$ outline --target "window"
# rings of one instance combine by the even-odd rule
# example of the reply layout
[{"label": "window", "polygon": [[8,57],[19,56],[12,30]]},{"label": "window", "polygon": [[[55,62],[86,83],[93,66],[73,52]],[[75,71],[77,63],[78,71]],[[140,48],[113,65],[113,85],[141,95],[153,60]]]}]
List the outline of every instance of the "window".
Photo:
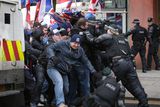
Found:
[{"label": "window", "polygon": [[112,8],[118,8],[123,9],[121,8],[126,8],[127,2],[127,0],[105,0],[105,9]]},{"label": "window", "polygon": [[5,24],[10,24],[10,14],[9,13],[5,13],[4,16],[5,16],[4,20]]}]

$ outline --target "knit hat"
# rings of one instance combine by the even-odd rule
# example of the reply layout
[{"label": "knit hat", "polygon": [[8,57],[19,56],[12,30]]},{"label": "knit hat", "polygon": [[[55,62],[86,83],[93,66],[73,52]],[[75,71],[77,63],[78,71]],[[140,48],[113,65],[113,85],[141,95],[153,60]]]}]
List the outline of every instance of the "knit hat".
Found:
[{"label": "knit hat", "polygon": [[74,34],[71,38],[70,42],[73,42],[80,43],[80,37],[81,39],[80,35],[76,34]]}]

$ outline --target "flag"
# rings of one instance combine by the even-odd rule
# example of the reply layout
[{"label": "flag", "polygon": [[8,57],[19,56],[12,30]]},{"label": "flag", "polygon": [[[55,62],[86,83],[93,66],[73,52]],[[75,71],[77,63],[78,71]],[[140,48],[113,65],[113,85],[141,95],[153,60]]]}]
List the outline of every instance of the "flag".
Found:
[{"label": "flag", "polygon": [[72,11],[67,9],[68,10],[62,10],[62,14],[61,12],[62,16],[61,14],[62,17],[70,20],[73,15]]},{"label": "flag", "polygon": [[98,4],[99,0],[90,0],[89,8],[88,11],[94,13],[95,13],[96,9],[96,5]]},{"label": "flag", "polygon": [[50,27],[53,29],[57,29],[59,27],[56,21],[54,20],[56,19],[51,18],[50,21]]},{"label": "flag", "polygon": [[56,22],[60,28],[66,28],[68,26],[66,22],[59,14],[55,13],[53,14],[49,14],[51,15],[51,19],[52,17]]},{"label": "flag", "polygon": [[26,0],[21,0],[21,8],[25,8],[26,6]]},{"label": "flag", "polygon": [[59,4],[64,3],[69,1],[71,0],[57,0],[58,5]]},{"label": "flag", "polygon": [[58,23],[59,23],[59,24],[64,22],[64,20],[60,17],[61,16],[56,13],[52,14],[50,14],[53,19]]},{"label": "flag", "polygon": [[47,26],[48,26],[52,29],[57,29],[59,27],[57,23],[53,17],[52,18],[51,13],[50,15],[49,13],[45,15],[42,23],[40,24],[44,25],[47,24]]},{"label": "flag", "polygon": [[36,17],[38,22],[44,21],[43,20],[43,18],[46,13],[50,12],[54,12],[53,5],[53,4],[52,0],[43,0],[39,1],[41,3],[37,4],[36,14],[38,16]]},{"label": "flag", "polygon": [[67,9],[71,9],[70,8],[72,4],[72,0],[69,0],[69,1],[66,7]]},{"label": "flag", "polygon": [[52,0],[46,0],[45,12],[49,12],[52,7],[53,7]]},{"label": "flag", "polygon": [[58,0],[58,2],[56,3],[60,4],[65,5],[66,10],[67,9],[71,9],[70,8],[72,4],[72,0]]},{"label": "flag", "polygon": [[43,22],[40,24],[44,24],[45,25],[46,24],[52,28],[53,29],[55,29],[59,27],[63,28],[65,21],[65,20],[61,18],[61,16],[57,13],[53,13],[51,14],[49,13],[45,15],[44,18]]},{"label": "flag", "polygon": [[27,0],[26,7],[26,21],[29,25],[30,23],[30,0]]},{"label": "flag", "polygon": [[39,22],[38,19],[40,7],[41,1],[39,0],[36,5],[36,9],[34,22]]},{"label": "flag", "polygon": [[[20,0],[21,6],[21,8],[26,8],[26,2],[28,2],[28,0]],[[35,3],[41,0],[30,0],[30,4]]]}]

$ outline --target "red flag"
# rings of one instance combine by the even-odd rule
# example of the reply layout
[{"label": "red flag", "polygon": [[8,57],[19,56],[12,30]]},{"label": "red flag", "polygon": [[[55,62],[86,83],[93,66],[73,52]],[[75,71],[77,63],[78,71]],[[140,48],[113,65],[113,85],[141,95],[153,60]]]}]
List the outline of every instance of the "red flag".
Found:
[{"label": "red flag", "polygon": [[38,20],[39,12],[40,8],[41,0],[38,2],[37,1],[36,7],[35,20],[33,21],[40,22]]},{"label": "red flag", "polygon": [[55,8],[51,8],[49,11],[50,14],[53,14],[55,12],[54,9]]},{"label": "red flag", "polygon": [[52,0],[41,0],[37,3],[36,8],[35,21],[39,22],[43,21],[43,17],[44,17],[46,13],[54,13],[53,3]]},{"label": "red flag", "polygon": [[70,1],[71,0],[58,0],[57,4],[58,3],[59,4]]},{"label": "red flag", "polygon": [[87,11],[94,13],[95,13],[96,9],[96,6],[99,0],[92,0],[90,1],[89,10]]},{"label": "red flag", "polygon": [[65,6],[66,9],[70,9],[70,8],[72,4],[72,0],[58,0],[58,4],[66,5]]},{"label": "red flag", "polygon": [[26,7],[26,23],[27,21],[30,25],[30,0],[27,0]]}]

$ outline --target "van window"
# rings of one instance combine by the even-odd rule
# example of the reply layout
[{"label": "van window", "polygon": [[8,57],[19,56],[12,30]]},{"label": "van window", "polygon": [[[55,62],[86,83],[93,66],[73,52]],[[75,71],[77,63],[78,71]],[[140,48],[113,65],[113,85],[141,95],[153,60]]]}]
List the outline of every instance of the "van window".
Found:
[{"label": "van window", "polygon": [[5,13],[5,16],[4,21],[5,19],[5,24],[10,24],[10,14],[9,13]]}]

